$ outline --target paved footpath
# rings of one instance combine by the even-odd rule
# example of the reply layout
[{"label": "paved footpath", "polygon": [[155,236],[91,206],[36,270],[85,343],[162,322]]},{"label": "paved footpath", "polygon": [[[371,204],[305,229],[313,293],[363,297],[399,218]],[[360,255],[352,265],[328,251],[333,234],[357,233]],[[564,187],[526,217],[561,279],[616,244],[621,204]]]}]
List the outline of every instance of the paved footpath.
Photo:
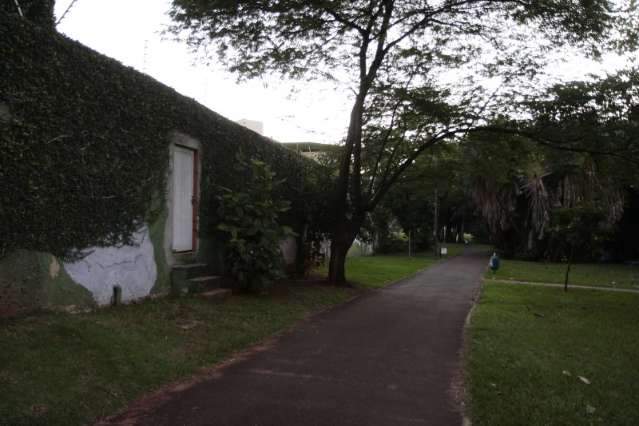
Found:
[{"label": "paved footpath", "polygon": [[290,425],[302,426],[327,425],[462,425],[462,415],[458,397],[461,377],[460,358],[464,322],[480,284],[480,276],[487,264],[487,253],[467,253],[436,265],[410,278],[319,315],[278,340],[272,347],[222,369],[219,373],[198,384],[171,394],[153,406],[126,413],[111,420],[114,424],[173,425],[231,425],[235,426]]}]

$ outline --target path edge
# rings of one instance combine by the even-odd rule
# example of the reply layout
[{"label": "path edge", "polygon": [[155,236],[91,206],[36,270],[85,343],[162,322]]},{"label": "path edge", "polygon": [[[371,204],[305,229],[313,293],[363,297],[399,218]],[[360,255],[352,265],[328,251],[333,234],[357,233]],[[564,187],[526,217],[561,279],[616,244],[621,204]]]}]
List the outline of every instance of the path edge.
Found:
[{"label": "path edge", "polygon": [[470,326],[472,318],[478,306],[483,292],[484,282],[483,278],[485,271],[482,272],[479,277],[480,284],[472,297],[472,305],[467,313],[462,331],[462,339],[461,364],[463,373],[462,376],[462,393],[460,402],[462,409],[462,426],[472,426],[472,422],[470,412],[470,406],[469,393],[467,387],[468,382],[467,365],[470,348]]},{"label": "path edge", "polygon": [[[564,284],[558,283],[551,283],[531,281],[509,280],[500,279],[484,278],[484,282],[499,284],[510,285],[533,286],[564,289]],[[602,291],[613,292],[630,293],[639,294],[639,289],[633,289],[621,287],[593,286],[574,284],[569,284],[568,288],[570,289]]]}]

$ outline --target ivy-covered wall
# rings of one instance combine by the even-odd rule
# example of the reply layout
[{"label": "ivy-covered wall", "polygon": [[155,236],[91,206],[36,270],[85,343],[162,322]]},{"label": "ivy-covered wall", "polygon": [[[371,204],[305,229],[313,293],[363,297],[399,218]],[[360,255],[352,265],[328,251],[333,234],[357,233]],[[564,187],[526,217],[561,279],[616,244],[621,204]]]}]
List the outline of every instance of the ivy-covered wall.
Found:
[{"label": "ivy-covered wall", "polygon": [[46,26],[51,28],[55,25],[54,20],[54,10],[55,0],[20,0],[16,2],[15,0],[0,0],[0,14],[12,15],[15,18],[20,17],[20,11],[24,18],[39,25]]},{"label": "ivy-covered wall", "polygon": [[[269,163],[280,179],[285,179],[281,194],[294,205],[285,220],[295,227],[301,226],[311,216],[309,199],[315,199],[312,176],[322,174],[317,165],[265,138],[211,111],[147,76],[123,65],[57,33],[51,28],[37,26],[14,15],[0,13],[0,189],[0,260],[20,250],[50,253],[68,262],[77,257],[77,249],[98,246],[116,246],[131,243],[133,234],[144,223],[149,225],[158,263],[158,287],[166,288],[166,260],[157,250],[163,238],[162,224],[166,218],[166,183],[171,135],[179,132],[198,140],[201,145],[201,165],[200,235],[211,236],[217,223],[215,198],[217,185],[233,188],[242,184],[242,179],[232,168],[238,151]],[[206,246],[219,247],[215,242]]]}]

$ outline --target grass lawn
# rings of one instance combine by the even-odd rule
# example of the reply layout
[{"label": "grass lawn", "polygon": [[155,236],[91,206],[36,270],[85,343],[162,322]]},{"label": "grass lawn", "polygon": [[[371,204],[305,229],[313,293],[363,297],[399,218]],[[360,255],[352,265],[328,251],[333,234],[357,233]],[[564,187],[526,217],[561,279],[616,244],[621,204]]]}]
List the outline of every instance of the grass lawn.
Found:
[{"label": "grass lawn", "polygon": [[[440,260],[429,253],[422,252],[411,257],[404,255],[383,255],[367,256],[347,257],[346,262],[346,279],[361,288],[379,288],[389,284],[401,278],[410,276]],[[327,274],[327,264],[317,271],[321,274]],[[460,253],[462,249],[460,248],[455,254]]]},{"label": "grass lawn", "polygon": [[[415,256],[411,257],[402,254],[348,257],[346,261],[346,271],[347,279],[360,287],[367,288],[377,288],[382,287],[402,277],[409,276],[441,260],[461,254],[466,246],[463,244],[441,244],[448,248],[448,255],[442,259],[435,257],[431,251],[425,252],[418,252]],[[317,272],[326,273],[328,267],[324,266]],[[475,248],[479,247],[483,249],[489,250],[489,246],[480,246],[474,245]]]},{"label": "grass lawn", "polygon": [[[616,264],[574,264],[571,268],[568,284],[639,289],[639,266]],[[549,263],[509,260],[503,260],[499,269],[495,275],[488,270],[485,278],[492,279],[514,280],[563,284],[566,270],[566,264],[556,263]]]},{"label": "grass lawn", "polygon": [[[581,290],[565,293],[560,290],[551,288],[486,284],[469,329],[467,372],[470,413],[474,425],[639,425],[639,326],[639,295]],[[585,384],[579,375],[591,383]]]},{"label": "grass lawn", "polygon": [[379,255],[377,256],[349,257],[346,261],[346,276],[349,281],[355,283],[358,287],[369,288],[379,288],[397,280],[400,277],[406,277],[412,275],[418,271],[431,265],[437,261],[431,257],[419,256],[411,257],[395,255]]},{"label": "grass lawn", "polygon": [[[293,286],[287,296],[260,297],[254,296],[235,296],[222,303],[213,303],[193,297],[147,301],[141,304],[118,307],[81,315],[46,314],[15,320],[0,320],[0,425],[74,425],[91,423],[97,419],[114,413],[136,398],[163,385],[195,373],[201,368],[213,365],[232,354],[291,326],[312,312],[341,303],[359,293],[361,289],[314,286]],[[375,288],[402,278],[433,263],[433,259],[386,256],[348,259],[348,275],[364,288]]]},{"label": "grass lawn", "polygon": [[118,307],[82,315],[48,314],[0,323],[0,424],[21,425],[69,425],[89,423],[97,418],[111,414],[145,392],[193,373],[200,368],[214,364],[231,354],[290,326],[311,312],[345,301],[355,294],[355,290],[315,286],[303,288],[292,288],[287,298],[247,296],[235,296],[223,303],[213,303],[193,297],[147,301],[141,304]]}]

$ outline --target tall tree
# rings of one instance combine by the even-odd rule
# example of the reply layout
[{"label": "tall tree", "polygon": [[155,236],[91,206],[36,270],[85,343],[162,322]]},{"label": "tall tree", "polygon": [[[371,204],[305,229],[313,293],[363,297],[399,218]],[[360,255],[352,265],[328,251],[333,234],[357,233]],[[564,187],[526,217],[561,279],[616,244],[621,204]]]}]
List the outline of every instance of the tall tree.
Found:
[{"label": "tall tree", "polygon": [[[490,227],[496,244],[507,254],[552,259],[598,257],[597,253],[623,214],[625,196],[639,180],[639,71],[624,71],[593,82],[572,82],[552,87],[542,101],[531,102],[529,111],[532,116],[521,126],[508,135],[508,126],[496,123],[468,136],[464,148],[466,173],[473,181],[475,202]],[[522,136],[532,139],[538,143],[533,143]]]},{"label": "tall tree", "polygon": [[[472,221],[472,208],[461,150],[462,146],[458,143],[446,143],[434,147],[426,154],[417,159],[410,169],[400,177],[384,198],[380,205],[386,207],[395,216],[406,233],[411,230],[419,249],[425,249],[430,247],[433,241],[433,230],[440,236],[442,228],[446,230],[442,236],[443,241],[450,242],[461,236],[466,225],[465,220]],[[437,197],[438,222],[440,226],[438,230],[433,229],[434,221],[435,197]],[[455,235],[451,234],[454,228]]]},{"label": "tall tree", "polygon": [[[367,213],[375,208],[389,189],[422,152],[435,144],[482,124],[484,117],[506,92],[506,87],[528,88],[528,94],[540,82],[534,78],[551,49],[570,46],[596,52],[596,44],[612,34],[619,11],[607,0],[573,1],[569,0],[269,0],[174,0],[170,14],[174,22],[172,29],[177,35],[185,35],[188,43],[196,49],[210,47],[231,71],[248,78],[274,72],[289,77],[340,79],[352,88],[352,107],[333,198],[334,212],[329,279],[337,283],[345,282],[344,259]],[[488,93],[487,86],[475,77],[492,78],[498,89]],[[373,161],[364,161],[364,155],[372,156]]]}]

